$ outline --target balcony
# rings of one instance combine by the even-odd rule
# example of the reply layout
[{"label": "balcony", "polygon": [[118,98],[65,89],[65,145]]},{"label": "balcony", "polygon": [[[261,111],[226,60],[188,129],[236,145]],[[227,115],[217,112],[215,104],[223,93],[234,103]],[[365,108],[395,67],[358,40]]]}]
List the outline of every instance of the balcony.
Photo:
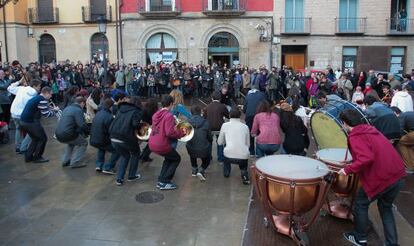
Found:
[{"label": "balcony", "polygon": [[93,23],[97,22],[99,17],[103,15],[108,22],[111,22],[112,20],[112,6],[107,6],[106,8],[106,12],[105,10],[101,11],[100,9],[96,9],[92,8],[89,6],[82,6],[82,18],[83,22],[88,23]]},{"label": "balcony", "polygon": [[34,24],[55,24],[59,22],[59,9],[57,8],[53,8],[49,11],[43,9],[41,10],[37,8],[30,8],[29,7],[28,12],[29,23]]},{"label": "balcony", "polygon": [[392,36],[409,36],[414,35],[414,19],[408,19],[390,18],[392,19],[387,19],[387,35]]},{"label": "balcony", "polygon": [[335,18],[335,34],[340,35],[362,35],[366,32],[366,28],[367,18]]},{"label": "balcony", "polygon": [[175,17],[181,14],[181,0],[138,0],[138,12],[143,16],[147,17],[164,18],[168,18]]},{"label": "balcony", "polygon": [[214,16],[225,17],[238,16],[243,15],[246,11],[246,0],[203,0],[203,13],[208,16]]},{"label": "balcony", "polygon": [[311,18],[295,17],[291,17],[293,18],[280,18],[280,26],[281,34],[284,35],[309,35],[311,32]]}]

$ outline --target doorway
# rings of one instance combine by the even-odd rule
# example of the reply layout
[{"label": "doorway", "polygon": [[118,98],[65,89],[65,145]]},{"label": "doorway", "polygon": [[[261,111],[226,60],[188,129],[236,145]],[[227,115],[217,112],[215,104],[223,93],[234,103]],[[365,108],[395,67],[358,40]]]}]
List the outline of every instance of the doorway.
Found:
[{"label": "doorway", "polygon": [[282,46],[282,65],[285,65],[293,69],[293,71],[301,70],[305,69],[306,64],[306,60],[307,46]]},{"label": "doorway", "polygon": [[227,67],[231,67],[234,63],[236,65],[240,63],[239,60],[239,44],[237,38],[233,34],[226,32],[219,32],[214,35],[209,41],[208,48],[209,53],[208,54],[208,62],[211,66],[214,62],[221,67],[227,64]]},{"label": "doorway", "polygon": [[44,34],[40,37],[39,46],[39,60],[40,64],[49,63],[55,61],[56,61],[56,48],[55,39],[49,34]]}]

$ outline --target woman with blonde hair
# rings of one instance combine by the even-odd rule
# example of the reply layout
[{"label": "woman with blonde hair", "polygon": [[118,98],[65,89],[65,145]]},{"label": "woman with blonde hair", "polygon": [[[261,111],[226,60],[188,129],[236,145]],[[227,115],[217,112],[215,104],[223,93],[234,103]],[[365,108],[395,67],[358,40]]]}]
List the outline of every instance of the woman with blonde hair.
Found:
[{"label": "woman with blonde hair", "polygon": [[175,89],[171,91],[170,95],[173,99],[173,107],[171,111],[172,112],[174,116],[178,117],[181,115],[182,115],[188,119],[191,117],[191,113],[186,109],[184,105],[184,101],[182,92],[176,89]]}]

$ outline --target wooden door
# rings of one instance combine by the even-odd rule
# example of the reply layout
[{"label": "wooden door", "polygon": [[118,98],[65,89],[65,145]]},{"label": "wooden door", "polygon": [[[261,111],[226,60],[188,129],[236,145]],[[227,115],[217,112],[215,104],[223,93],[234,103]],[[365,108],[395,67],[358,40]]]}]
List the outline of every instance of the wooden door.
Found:
[{"label": "wooden door", "polygon": [[291,54],[285,54],[285,65],[289,67],[292,67],[294,71],[298,70],[299,69],[304,69],[305,67],[305,54],[299,53],[293,54],[293,53]]},{"label": "wooden door", "polygon": [[53,14],[53,0],[38,0],[38,6],[37,4],[38,10],[38,21],[42,23],[43,22],[50,22],[54,21]]}]

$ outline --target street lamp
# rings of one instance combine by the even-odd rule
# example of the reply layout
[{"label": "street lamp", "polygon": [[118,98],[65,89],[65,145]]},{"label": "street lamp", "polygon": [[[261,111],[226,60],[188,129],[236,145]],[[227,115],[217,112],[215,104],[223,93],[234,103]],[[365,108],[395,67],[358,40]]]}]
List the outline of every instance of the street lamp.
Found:
[{"label": "street lamp", "polygon": [[107,67],[106,48],[106,34],[105,36],[107,29],[107,20],[105,16],[106,15],[102,15],[97,18],[97,21],[99,32],[102,36],[102,45],[103,57],[102,61],[104,66],[104,75],[102,80],[102,84],[106,85],[107,81]]}]

